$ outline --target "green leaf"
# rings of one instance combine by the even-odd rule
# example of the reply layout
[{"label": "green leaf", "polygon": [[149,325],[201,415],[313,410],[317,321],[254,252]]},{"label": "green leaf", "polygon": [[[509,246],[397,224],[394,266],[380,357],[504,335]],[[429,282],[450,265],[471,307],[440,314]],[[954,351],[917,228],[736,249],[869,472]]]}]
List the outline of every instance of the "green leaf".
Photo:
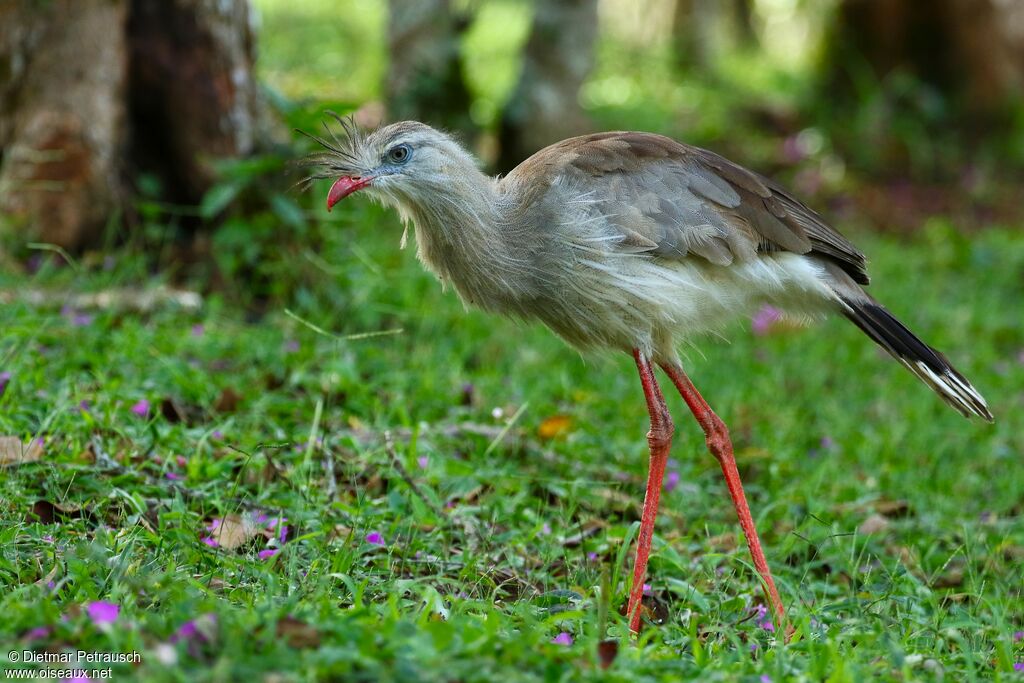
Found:
[{"label": "green leaf", "polygon": [[293,228],[300,229],[304,228],[306,224],[305,216],[301,207],[288,196],[280,194],[272,194],[270,200],[271,207],[278,218],[287,225]]},{"label": "green leaf", "polygon": [[207,220],[210,220],[219,214],[235,199],[242,189],[241,183],[232,182],[216,184],[205,194],[200,204],[199,211],[201,217]]}]

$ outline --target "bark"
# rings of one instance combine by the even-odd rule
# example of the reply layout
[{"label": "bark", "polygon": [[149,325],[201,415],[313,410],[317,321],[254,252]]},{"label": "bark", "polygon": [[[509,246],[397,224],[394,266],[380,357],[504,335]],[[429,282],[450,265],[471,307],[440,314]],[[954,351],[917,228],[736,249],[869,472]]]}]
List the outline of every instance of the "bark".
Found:
[{"label": "bark", "polygon": [[162,182],[164,200],[194,205],[215,180],[211,160],[252,153],[268,120],[253,75],[254,38],[249,0],[10,0],[0,8],[0,211],[13,218],[35,239],[77,249],[96,244],[112,217],[131,213],[132,178],[142,171],[155,174]]},{"label": "bark", "polygon": [[195,204],[216,179],[211,161],[218,158],[248,155],[255,150],[264,110],[254,75],[255,42],[252,11],[247,0],[164,0],[157,2],[134,0],[129,18],[131,140],[133,163],[162,177],[169,200]]},{"label": "bark", "polygon": [[126,78],[124,32],[127,2],[106,0],[56,0],[46,3],[22,0],[4,5],[0,15],[0,69],[5,77],[1,86],[0,143],[4,151],[0,168],[0,211],[22,222],[28,222],[33,238],[73,248],[99,237],[110,214],[120,202],[119,179],[125,110],[123,94]]},{"label": "bark", "polygon": [[1024,4],[1016,0],[842,0],[826,53],[825,88],[835,96],[850,98],[855,93],[849,65],[866,64],[876,79],[883,80],[897,70],[904,70],[959,104],[967,115],[984,118],[998,114],[1009,101],[1018,96],[1024,86]]},{"label": "bark", "polygon": [[676,0],[672,21],[672,39],[673,57],[676,65],[682,68],[696,67],[704,70],[711,65],[713,53],[712,37],[716,10],[716,0]]},{"label": "bark", "polygon": [[475,130],[469,115],[470,96],[463,76],[461,63],[461,36],[470,21],[453,10],[449,0],[389,0],[388,44],[389,62],[386,84],[386,96],[390,119],[416,119],[466,134]]},{"label": "bark", "polygon": [[578,91],[594,66],[594,48],[598,25],[597,0],[537,0],[529,38],[523,54],[523,65],[517,85],[512,96],[502,112],[499,135],[500,153],[497,167],[506,172],[546,145],[590,130],[590,123],[578,102]]},{"label": "bark", "polygon": [[712,66],[716,54],[732,49],[755,49],[759,41],[754,24],[754,9],[750,0],[676,0],[672,20],[672,42],[674,62],[681,68],[695,68],[705,70]]}]

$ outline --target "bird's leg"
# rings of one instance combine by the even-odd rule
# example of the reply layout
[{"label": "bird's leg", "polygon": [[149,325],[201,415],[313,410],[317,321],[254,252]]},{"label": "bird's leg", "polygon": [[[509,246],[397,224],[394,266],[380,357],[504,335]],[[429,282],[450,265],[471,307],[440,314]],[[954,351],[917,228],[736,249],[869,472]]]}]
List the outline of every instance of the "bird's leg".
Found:
[{"label": "bird's leg", "polygon": [[735,462],[732,445],[726,425],[711,409],[678,363],[662,363],[661,367],[668,375],[704,431],[708,448],[720,464],[756,569],[762,581],[764,591],[780,630],[785,621],[785,612],[765,557],[750,511]]},{"label": "bird's leg", "polygon": [[627,613],[631,631],[638,633],[641,619],[641,605],[648,561],[663,479],[674,427],[662,393],[655,378],[654,369],[649,360],[640,350],[634,349],[633,354],[641,380],[651,422],[651,426],[647,436],[650,453],[650,464],[634,567],[633,581],[628,603]]}]

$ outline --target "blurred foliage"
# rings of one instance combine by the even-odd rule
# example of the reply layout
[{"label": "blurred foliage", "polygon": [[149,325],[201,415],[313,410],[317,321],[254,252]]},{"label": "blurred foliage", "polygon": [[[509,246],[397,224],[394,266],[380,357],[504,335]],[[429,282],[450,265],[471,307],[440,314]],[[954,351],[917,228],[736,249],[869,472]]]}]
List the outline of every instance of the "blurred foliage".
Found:
[{"label": "blurred foliage", "polygon": [[[756,42],[717,37],[707,65],[682,67],[673,54],[671,1],[603,1],[596,67],[578,97],[597,129],[636,129],[660,132],[715,150],[781,180],[816,208],[827,207],[840,225],[918,226],[940,212],[961,223],[1004,222],[1019,203],[1011,190],[1024,163],[1024,110],[1016,110],[1006,135],[988,136],[987,131],[963,126],[942,94],[902,72],[880,80],[855,59],[847,66],[856,92],[857,107],[821,95],[817,76],[823,54],[820,40],[836,10],[836,1],[758,0],[755,5]],[[309,141],[297,135],[257,157],[218,163],[219,181],[195,208],[162,202],[158,180],[147,176],[137,178],[136,224],[121,232],[113,219],[106,246],[125,240],[137,253],[146,254],[148,270],[173,274],[188,269],[189,277],[253,303],[304,297],[317,277],[340,277],[321,256],[344,244],[334,218],[324,221],[325,182],[303,195],[294,188],[302,173],[287,162],[311,149]],[[261,15],[258,70],[271,104],[288,129],[318,130],[326,108],[348,113],[380,100],[386,65],[386,3],[361,0],[255,1]],[[463,39],[467,83],[473,96],[469,114],[485,133],[476,141],[476,153],[492,160],[498,114],[517,81],[520,49],[528,36],[532,5],[526,0],[491,0],[459,6],[476,14]],[[377,220],[397,222],[360,201],[346,208],[344,221]],[[15,256],[28,254],[23,244],[5,239]],[[216,231],[197,231],[195,227],[215,223]],[[978,214],[956,216],[964,205]],[[904,183],[922,184],[921,193]],[[958,205],[947,198],[963,195]]]}]

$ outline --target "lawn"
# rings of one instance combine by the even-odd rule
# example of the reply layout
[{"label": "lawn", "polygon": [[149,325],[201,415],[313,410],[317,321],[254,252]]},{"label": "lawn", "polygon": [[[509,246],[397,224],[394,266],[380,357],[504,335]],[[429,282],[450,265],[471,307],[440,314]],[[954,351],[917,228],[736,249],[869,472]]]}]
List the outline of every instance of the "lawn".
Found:
[{"label": "lawn", "polygon": [[[297,290],[294,304],[257,312],[215,294],[193,309],[167,301],[141,313],[128,301],[95,308],[75,295],[153,288],[128,255],[70,266],[48,253],[34,275],[7,271],[0,286],[11,298],[0,310],[4,394],[0,398],[0,433],[38,444],[27,462],[0,469],[4,497],[0,509],[0,641],[18,648],[61,647],[142,653],[133,673],[148,680],[238,679],[268,672],[305,680],[737,680],[863,680],[869,676],[965,680],[1009,676],[1022,657],[1024,525],[1021,521],[1024,357],[1020,305],[1024,242],[1016,231],[992,229],[967,240],[938,223],[911,242],[862,236],[877,283],[874,292],[953,359],[986,394],[998,420],[994,426],[964,421],[841,319],[806,329],[775,328],[760,336],[738,323],[728,344],[708,339],[687,352],[693,377],[730,425],[758,524],[797,633],[783,646],[758,611],[761,597],[717,469],[678,399],[671,403],[680,424],[649,577],[652,624],[632,643],[621,613],[646,463],[644,407],[628,356],[582,358],[545,331],[468,311],[422,272],[410,251],[399,251],[397,218],[354,203],[321,226],[323,243],[294,264],[313,283]],[[599,668],[598,642],[617,640],[618,654],[607,671]],[[109,624],[96,603],[118,605],[117,620]]]},{"label": "lawn", "polygon": [[[402,229],[396,216],[354,197],[327,216],[322,182],[308,198],[290,194],[272,158],[226,172],[250,194],[270,191],[272,208],[246,217],[233,212],[207,245],[216,267],[184,267],[175,257],[173,217],[156,203],[140,202],[143,227],[127,245],[73,257],[21,242],[0,258],[0,639],[4,652],[80,650],[139,654],[139,663],[114,664],[114,680],[562,681],[1019,680],[1024,663],[1024,235],[1019,224],[957,225],[933,216],[912,237],[879,236],[857,215],[839,226],[869,254],[873,294],[967,375],[988,399],[996,424],[965,421],[843,319],[802,328],[737,321],[725,339],[697,339],[682,352],[693,380],[730,427],[750,502],[795,633],[785,645],[764,615],[762,595],[717,465],[679,398],[670,396],[677,432],[650,566],[647,623],[638,639],[630,636],[623,616],[647,465],[647,415],[632,360],[624,355],[581,356],[545,330],[466,310],[399,247]],[[257,0],[263,14],[260,74],[299,119],[319,120],[323,100],[344,108],[377,97],[384,66],[382,2]],[[723,150],[761,169],[780,142],[734,109],[749,94],[734,83],[797,97],[769,66],[747,69],[741,55],[717,84],[683,83],[661,91],[665,65],[660,62],[626,82],[617,71],[640,69],[642,53],[602,42],[597,73],[582,94],[599,126],[660,129]],[[488,20],[467,35],[479,123],[490,125],[516,74],[510,52],[529,24],[522,2],[486,3]],[[836,168],[827,145],[810,164]]]}]

